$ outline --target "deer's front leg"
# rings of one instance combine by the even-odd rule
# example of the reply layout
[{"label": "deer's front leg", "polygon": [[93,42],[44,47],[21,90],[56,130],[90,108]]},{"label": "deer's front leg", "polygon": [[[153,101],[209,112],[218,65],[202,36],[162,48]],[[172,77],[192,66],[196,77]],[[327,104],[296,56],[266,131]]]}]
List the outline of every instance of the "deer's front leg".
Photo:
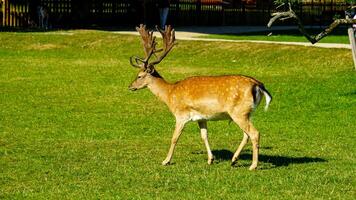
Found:
[{"label": "deer's front leg", "polygon": [[177,120],[176,121],[175,130],[173,134],[173,136],[171,140],[171,145],[168,153],[166,158],[162,163],[162,165],[166,165],[169,164],[173,155],[175,147],[181,134],[183,129],[186,122],[187,121]]},{"label": "deer's front leg", "polygon": [[206,121],[200,121],[198,122],[200,129],[201,133],[201,137],[204,142],[205,145],[207,150],[208,156],[208,163],[209,165],[212,164],[214,157],[213,159],[213,155],[210,148],[208,140],[207,123]]}]

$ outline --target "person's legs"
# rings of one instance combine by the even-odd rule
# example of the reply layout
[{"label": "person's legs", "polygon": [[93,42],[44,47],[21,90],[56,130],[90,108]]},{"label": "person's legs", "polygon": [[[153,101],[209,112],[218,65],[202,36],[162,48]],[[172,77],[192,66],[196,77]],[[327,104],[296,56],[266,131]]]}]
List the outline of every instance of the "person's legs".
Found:
[{"label": "person's legs", "polygon": [[168,6],[167,8],[160,8],[159,10],[160,14],[159,12],[160,16],[160,25],[162,29],[164,29],[166,24],[167,19],[169,10]]}]

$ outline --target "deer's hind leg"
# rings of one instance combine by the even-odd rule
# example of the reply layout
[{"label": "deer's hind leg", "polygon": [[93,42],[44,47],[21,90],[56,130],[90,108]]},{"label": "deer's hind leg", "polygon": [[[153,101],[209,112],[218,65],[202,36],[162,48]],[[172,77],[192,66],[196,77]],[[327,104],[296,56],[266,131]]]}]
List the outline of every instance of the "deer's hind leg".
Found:
[{"label": "deer's hind leg", "polygon": [[237,164],[236,163],[241,152],[245,145],[247,144],[249,136],[248,135],[245,131],[244,134],[244,135],[242,140],[239,146],[233,156],[231,165]]},{"label": "deer's hind leg", "polygon": [[244,137],[240,145],[234,155],[232,161],[235,162],[241,151],[247,142],[248,138],[250,138],[252,143],[253,153],[252,159],[252,163],[249,169],[252,170],[256,169],[258,163],[259,143],[259,133],[255,127],[254,127],[249,118],[250,111],[245,112],[241,112],[241,111],[242,110],[231,113],[230,115],[234,122],[238,124],[238,125],[244,132]]}]

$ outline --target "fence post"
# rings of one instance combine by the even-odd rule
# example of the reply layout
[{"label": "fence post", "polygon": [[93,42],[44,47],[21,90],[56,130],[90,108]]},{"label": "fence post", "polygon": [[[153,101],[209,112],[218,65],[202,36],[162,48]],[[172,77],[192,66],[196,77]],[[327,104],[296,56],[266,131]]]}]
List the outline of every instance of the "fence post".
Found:
[{"label": "fence post", "polygon": [[247,25],[246,13],[245,6],[245,2],[241,2],[242,12],[242,23],[243,25]]},{"label": "fence post", "polygon": [[10,7],[9,0],[5,0],[5,10],[4,8],[5,12],[5,24],[6,26],[10,26]]},{"label": "fence post", "polygon": [[4,18],[4,9],[3,0],[0,0],[0,8],[1,10],[0,11],[1,15],[0,26],[3,26]]},{"label": "fence post", "polygon": [[355,34],[353,27],[349,27],[348,30],[348,34],[349,38],[352,51],[352,55],[355,69],[356,71],[356,49]]},{"label": "fence post", "polygon": [[197,0],[196,3],[196,11],[197,15],[196,20],[196,25],[200,23],[201,17],[201,0]]},{"label": "fence post", "polygon": [[224,2],[221,3],[222,9],[222,24],[224,27],[226,23],[225,18],[226,17],[225,14],[225,6]]},{"label": "fence post", "polygon": [[353,29],[354,28],[350,27],[348,29],[348,34],[350,42],[350,46],[351,44],[353,58],[355,69],[356,71],[356,45],[355,38],[354,34],[355,34]]},{"label": "fence post", "polygon": [[180,11],[179,2],[180,1],[176,0],[175,5],[175,11],[174,20],[175,22],[173,23],[178,24],[180,23],[180,20],[178,20],[178,16],[180,15]]},{"label": "fence post", "polygon": [[[348,31],[348,34],[351,47],[352,51],[352,55],[354,64],[355,71],[356,69],[356,49],[355,32],[353,26],[350,26],[347,31]],[[345,16],[346,19],[350,18],[349,17],[348,13],[346,13]]]}]

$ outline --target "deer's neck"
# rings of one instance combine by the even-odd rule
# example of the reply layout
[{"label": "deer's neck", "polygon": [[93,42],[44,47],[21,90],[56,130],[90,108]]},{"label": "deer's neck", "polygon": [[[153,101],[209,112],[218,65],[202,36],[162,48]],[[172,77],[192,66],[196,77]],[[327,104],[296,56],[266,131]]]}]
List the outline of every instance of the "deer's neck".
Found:
[{"label": "deer's neck", "polygon": [[168,102],[169,93],[170,93],[172,86],[173,85],[167,82],[161,77],[154,77],[153,76],[152,81],[148,86],[148,87],[155,96],[156,96],[162,101],[166,103]]}]

